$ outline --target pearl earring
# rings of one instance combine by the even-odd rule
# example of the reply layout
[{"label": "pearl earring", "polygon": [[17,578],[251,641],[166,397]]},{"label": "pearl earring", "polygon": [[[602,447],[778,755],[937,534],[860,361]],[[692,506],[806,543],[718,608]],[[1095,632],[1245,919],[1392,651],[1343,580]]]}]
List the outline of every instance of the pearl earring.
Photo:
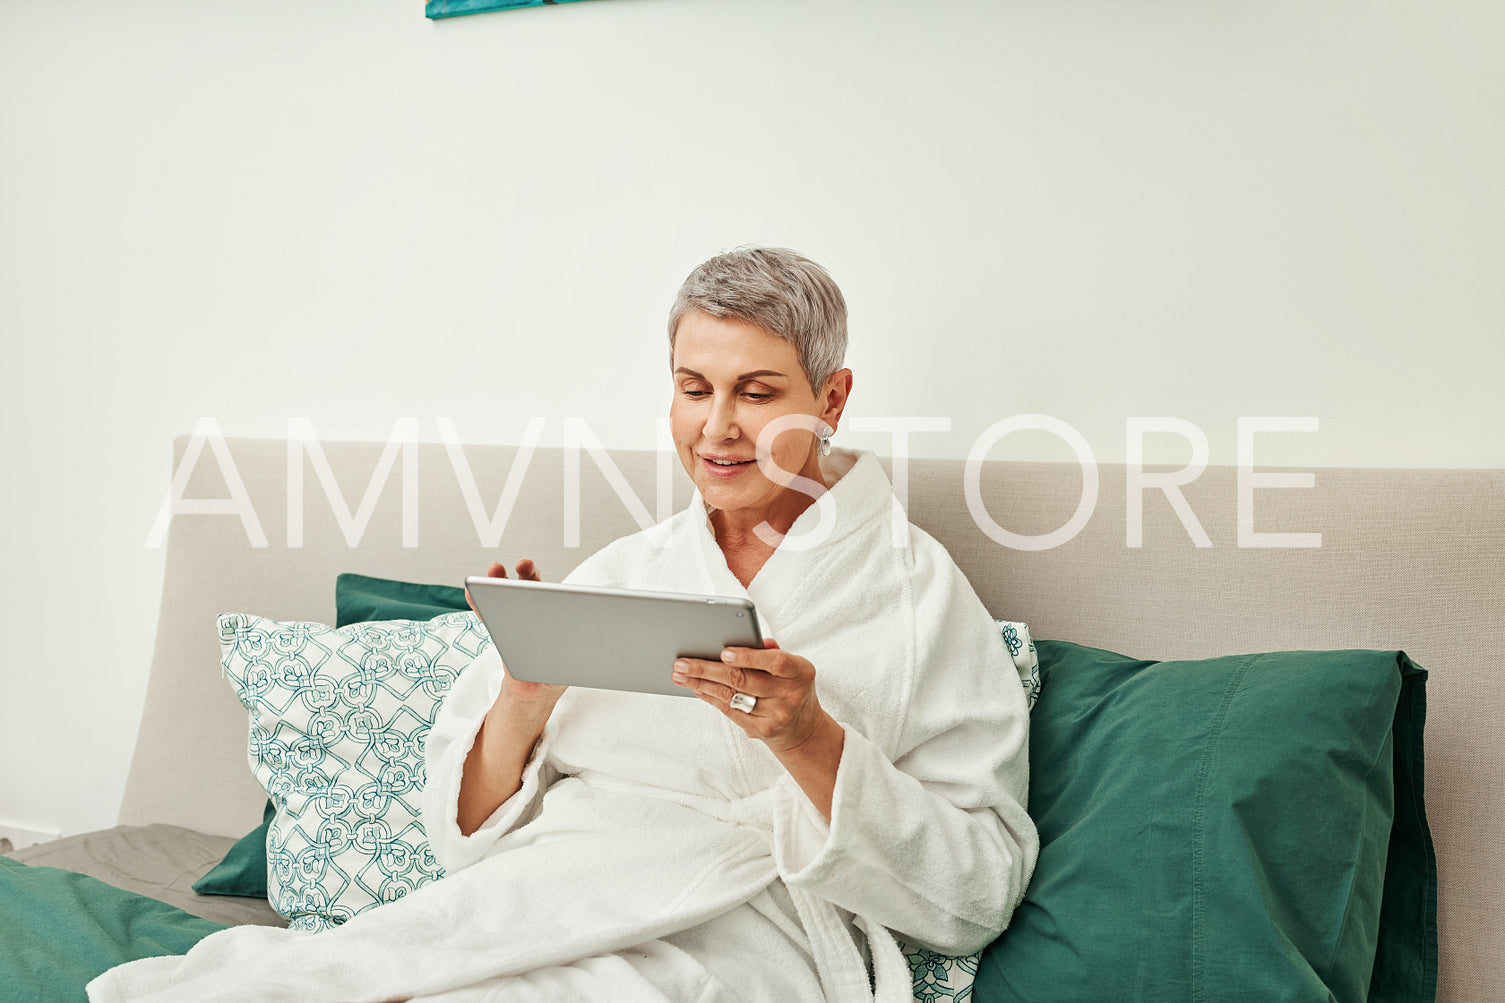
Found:
[{"label": "pearl earring", "polygon": [[831,438],[835,430],[829,426],[826,426],[820,438],[819,448],[822,456],[829,456],[832,449],[831,442]]}]

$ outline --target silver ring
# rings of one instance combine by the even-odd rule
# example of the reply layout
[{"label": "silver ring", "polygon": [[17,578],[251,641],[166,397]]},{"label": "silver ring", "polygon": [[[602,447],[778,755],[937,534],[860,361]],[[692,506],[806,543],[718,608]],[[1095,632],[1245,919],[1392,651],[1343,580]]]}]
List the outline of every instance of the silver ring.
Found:
[{"label": "silver ring", "polygon": [[736,692],[729,701],[729,706],[744,713],[750,714],[753,710],[757,702],[757,698],[741,692]]}]

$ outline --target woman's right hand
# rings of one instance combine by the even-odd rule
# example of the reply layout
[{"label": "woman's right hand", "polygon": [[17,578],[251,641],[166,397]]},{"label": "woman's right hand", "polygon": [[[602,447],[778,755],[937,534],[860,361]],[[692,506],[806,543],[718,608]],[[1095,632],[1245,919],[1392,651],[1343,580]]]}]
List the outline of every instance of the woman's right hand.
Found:
[{"label": "woman's right hand", "polygon": [[[556,704],[568,687],[516,680],[504,672],[503,683],[494,702],[485,715],[463,767],[458,796],[456,822],[462,835],[470,835],[490,817],[496,809],[521,788],[523,770]],[[517,562],[515,570],[519,580],[542,581],[532,560],[524,559]],[[500,563],[491,563],[486,577],[507,578],[507,568]],[[467,589],[466,598],[473,612],[475,607]]]},{"label": "woman's right hand", "polygon": [[[547,717],[549,713],[567,688],[566,686],[517,680],[506,673],[502,689],[497,698],[496,709],[507,707],[517,716],[525,718]],[[537,582],[542,580],[535,563],[530,559],[524,558],[517,562],[514,569],[518,579]],[[489,565],[485,576],[492,578],[508,578],[507,569],[503,563],[494,562]],[[476,607],[467,589],[465,596],[466,600],[474,613]]]}]

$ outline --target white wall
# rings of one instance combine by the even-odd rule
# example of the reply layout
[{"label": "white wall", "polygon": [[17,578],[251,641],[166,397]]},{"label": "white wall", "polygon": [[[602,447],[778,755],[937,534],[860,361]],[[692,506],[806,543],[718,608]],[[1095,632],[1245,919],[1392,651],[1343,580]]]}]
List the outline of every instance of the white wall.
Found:
[{"label": "white wall", "polygon": [[[161,578],[161,554],[142,545],[169,476],[170,439],[209,414],[230,434],[281,435],[288,416],[309,416],[324,437],[383,438],[397,416],[451,417],[472,441],[515,441],[528,417],[584,416],[607,445],[648,447],[667,397],[663,319],[679,279],[709,253],[744,241],[793,245],[830,267],[852,304],[853,414],[951,416],[953,433],[916,437],[916,455],[964,456],[983,428],[1016,412],[1044,412],[1074,424],[1104,461],[1122,461],[1128,415],[1177,415],[1201,425],[1217,462],[1232,463],[1238,415],[1317,416],[1320,432],[1266,436],[1257,460],[1299,466],[1505,466],[1499,385],[1505,317],[1505,65],[1497,58],[1505,11],[1495,0],[1401,3],[1013,2],[1009,0],[608,0],[427,23],[418,0],[0,2],[0,415],[5,420],[0,745],[0,822],[70,833],[113,824],[143,695]],[[1005,439],[995,457],[1068,459],[1064,445],[1035,432]],[[1182,463],[1185,445],[1152,440],[1149,458]]]}]

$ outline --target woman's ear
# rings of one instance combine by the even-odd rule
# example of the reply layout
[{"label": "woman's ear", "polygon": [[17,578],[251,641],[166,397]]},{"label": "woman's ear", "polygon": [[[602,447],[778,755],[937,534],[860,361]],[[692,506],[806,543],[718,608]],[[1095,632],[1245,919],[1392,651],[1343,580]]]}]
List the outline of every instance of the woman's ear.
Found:
[{"label": "woman's ear", "polygon": [[834,429],[838,427],[840,419],[850,394],[853,383],[853,376],[850,369],[842,369],[828,378],[822,393],[823,410],[820,417]]}]

